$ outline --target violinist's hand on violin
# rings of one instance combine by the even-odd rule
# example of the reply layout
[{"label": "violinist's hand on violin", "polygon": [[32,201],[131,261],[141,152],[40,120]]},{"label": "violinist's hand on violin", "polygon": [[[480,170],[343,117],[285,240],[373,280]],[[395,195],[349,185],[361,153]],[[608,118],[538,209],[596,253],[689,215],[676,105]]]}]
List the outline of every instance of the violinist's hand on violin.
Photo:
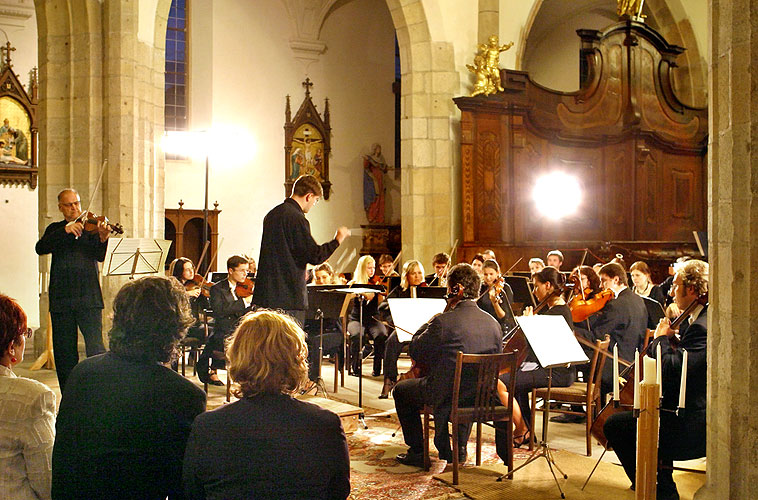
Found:
[{"label": "violinist's hand on violin", "polygon": [[336,233],[335,238],[338,242],[340,245],[344,240],[345,238],[351,235],[351,232],[347,227],[343,226],[337,229]]},{"label": "violinist's hand on violin", "polygon": [[195,298],[199,297],[199,296],[201,292],[201,288],[199,287],[197,287],[187,292],[189,296]]},{"label": "violinist's hand on violin", "polygon": [[661,336],[667,336],[672,337],[676,332],[670,328],[670,322],[667,318],[662,318],[659,322],[654,333],[654,338],[657,338]]},{"label": "violinist's hand on violin", "polygon": [[523,315],[524,316],[532,316],[534,315],[533,308],[532,306],[527,306],[524,308]]},{"label": "violinist's hand on violin", "polygon": [[78,221],[73,221],[66,224],[65,228],[65,232],[73,235],[77,238],[81,236],[83,232],[84,227],[82,223]]},{"label": "violinist's hand on violin", "polygon": [[100,239],[101,242],[105,242],[110,236],[110,231],[106,222],[104,221],[99,221],[97,225],[97,229]]},{"label": "violinist's hand on violin", "polygon": [[498,302],[498,294],[496,288],[493,286],[489,288],[488,294],[490,299],[493,303]]}]

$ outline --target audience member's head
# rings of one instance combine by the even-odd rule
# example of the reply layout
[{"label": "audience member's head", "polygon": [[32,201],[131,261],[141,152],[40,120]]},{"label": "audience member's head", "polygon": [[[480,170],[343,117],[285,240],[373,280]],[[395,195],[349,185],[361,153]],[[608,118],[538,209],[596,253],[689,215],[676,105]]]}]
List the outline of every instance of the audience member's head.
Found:
[{"label": "audience member's head", "polygon": [[226,352],[229,363],[230,374],[235,383],[234,393],[239,397],[250,397],[262,394],[292,394],[307,383],[307,349],[304,332],[291,317],[271,311],[263,310],[245,316],[229,340]]},{"label": "audience member's head", "polygon": [[175,280],[160,276],[149,276],[126,283],[119,291],[113,303],[113,325],[110,331],[110,350],[120,357],[136,361],[165,363],[170,360],[179,341],[194,321],[187,296],[183,287]]},{"label": "audience member's head", "polygon": [[30,337],[31,333],[27,326],[27,316],[19,304],[13,299],[5,295],[0,294],[0,364],[10,368],[23,360],[26,338]]},{"label": "audience member's head", "polygon": [[459,263],[451,268],[448,274],[447,281],[448,291],[455,292],[457,286],[461,286],[464,290],[464,298],[469,299],[476,299],[479,295],[481,288],[481,279],[479,275],[470,264],[464,263]]}]

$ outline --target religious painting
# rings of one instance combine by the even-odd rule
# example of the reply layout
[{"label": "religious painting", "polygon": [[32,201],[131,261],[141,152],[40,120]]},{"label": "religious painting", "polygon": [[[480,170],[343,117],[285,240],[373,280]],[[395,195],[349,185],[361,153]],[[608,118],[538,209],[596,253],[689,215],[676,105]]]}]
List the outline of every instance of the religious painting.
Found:
[{"label": "religious painting", "polygon": [[17,100],[7,96],[5,97],[0,97],[0,120],[2,120],[0,127],[0,163],[19,165],[30,165],[31,123],[29,116]]},{"label": "religious painting", "polygon": [[291,144],[292,151],[290,154],[290,173],[289,178],[294,181],[301,175],[312,175],[320,181],[324,180],[323,174],[324,158],[324,141],[319,131],[312,124],[302,124],[295,132]]},{"label": "religious painting", "polygon": [[329,120],[329,102],[326,98],[323,115],[319,113],[311,98],[310,89],[313,85],[308,77],[302,84],[305,89],[305,98],[293,119],[291,112],[290,96],[286,96],[285,121],[285,196],[290,197],[295,180],[302,175],[312,175],[321,183],[324,194],[324,199],[329,199],[331,184],[329,180],[329,166],[331,127]]}]

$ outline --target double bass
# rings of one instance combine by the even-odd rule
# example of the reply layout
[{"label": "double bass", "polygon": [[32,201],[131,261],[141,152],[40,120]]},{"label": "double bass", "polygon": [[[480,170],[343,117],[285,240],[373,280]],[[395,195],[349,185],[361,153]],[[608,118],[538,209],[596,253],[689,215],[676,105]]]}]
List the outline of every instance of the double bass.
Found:
[{"label": "double bass", "polygon": [[[633,406],[634,398],[634,377],[637,377],[636,369],[638,358],[618,376],[626,381],[620,390],[619,397],[619,404],[617,405],[612,401],[606,404],[595,419],[590,430],[593,437],[605,448],[607,448],[608,442],[607,438],[604,433],[604,427],[605,423],[610,416],[622,411],[626,411]],[[690,303],[685,309],[670,325],[670,330],[677,330],[682,322],[687,319],[693,310],[700,305],[704,306],[708,304],[708,293],[706,292]],[[650,342],[640,354],[640,360],[648,353],[653,342]],[[671,337],[673,345],[679,345],[675,337]]]}]

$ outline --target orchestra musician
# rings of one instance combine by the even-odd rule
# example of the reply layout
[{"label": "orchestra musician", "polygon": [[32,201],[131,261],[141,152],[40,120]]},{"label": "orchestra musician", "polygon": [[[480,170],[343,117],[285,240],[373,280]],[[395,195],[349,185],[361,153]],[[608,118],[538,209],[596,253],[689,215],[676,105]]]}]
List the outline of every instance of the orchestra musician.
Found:
[{"label": "orchestra musician", "polygon": [[559,272],[564,260],[564,257],[561,251],[557,249],[551,251],[547,253],[546,262],[547,266],[555,267]]},{"label": "orchestra musician", "polygon": [[482,253],[484,260],[493,260],[497,261],[496,256],[494,251],[490,249],[485,249]]},{"label": "orchestra musician", "polygon": [[[321,328],[321,323],[320,319],[306,318],[303,329],[306,334],[306,342],[308,346],[308,379],[313,382],[318,381],[319,351]],[[336,356],[340,367],[342,366],[342,350],[343,332],[341,323],[338,318],[323,318],[323,330],[324,336],[322,348],[322,353]],[[334,272],[330,264],[326,262],[315,267],[313,285],[331,285],[336,283]]]},{"label": "orchestra musician", "polygon": [[536,273],[542,270],[545,266],[544,262],[541,258],[535,257],[529,260],[528,264],[530,272],[532,276]]},{"label": "orchestra musician", "polygon": [[513,301],[513,292],[509,284],[501,280],[499,263],[491,259],[484,262],[482,271],[483,277],[483,281],[477,305],[483,310],[491,315],[500,323],[504,333],[506,333],[516,326],[512,311],[506,311],[505,308],[509,308]]},{"label": "orchestra musician", "polygon": [[327,261],[315,267],[313,271],[314,278],[313,283],[315,285],[327,285],[338,284],[336,280],[334,271],[331,265]]},{"label": "orchestra musician", "polygon": [[47,226],[41,239],[36,243],[35,250],[38,255],[52,254],[49,288],[49,308],[52,324],[54,358],[60,389],[64,391],[67,378],[79,360],[77,328],[81,332],[85,342],[87,358],[105,352],[102,331],[102,310],[104,306],[99,279],[98,263],[104,260],[110,231],[104,221],[98,222],[96,232],[85,232],[83,223],[78,220],[82,214],[80,197],[76,190],[67,187],[58,194],[58,208],[64,219]]},{"label": "orchestra musician", "polygon": [[306,274],[306,264],[318,265],[326,261],[351,232],[345,227],[338,227],[334,239],[321,245],[317,244],[311,235],[310,225],[305,216],[319,201],[323,196],[323,190],[320,182],[312,175],[301,175],[295,182],[292,188],[292,195],[270,211],[264,218],[259,267],[253,298],[253,303],[260,308],[280,309],[292,316],[302,325],[304,321],[307,307]]},{"label": "orchestra musician", "polygon": [[[393,330],[386,342],[384,358],[384,384],[379,399],[387,399],[392,389],[397,382],[398,373],[397,362],[403,348],[407,346],[410,342],[400,342],[398,338],[397,332]],[[400,285],[394,289],[389,293],[388,298],[415,298],[416,287],[425,285],[424,278],[424,269],[422,264],[417,260],[410,260],[405,262],[402,269]],[[390,324],[394,324],[389,313],[389,307],[385,306],[386,302],[379,308],[386,311]]]},{"label": "orchestra musician", "polygon": [[208,338],[204,349],[197,363],[197,374],[201,382],[219,386],[225,385],[217,376],[216,369],[222,368],[226,365],[223,357],[225,339],[233,332],[242,316],[251,310],[252,296],[238,297],[236,290],[238,284],[243,283],[247,277],[249,266],[248,259],[239,255],[233,255],[227,259],[227,279],[222,280],[213,285],[210,291],[210,303],[215,321],[213,334]]},{"label": "orchestra musician", "polygon": [[[367,342],[368,338],[373,340],[374,359],[372,376],[377,377],[381,375],[382,361],[385,350],[385,342],[387,338],[387,331],[384,325],[376,318],[379,304],[383,301],[383,296],[379,293],[366,293],[362,301],[358,296],[353,301],[348,323],[348,332],[350,336],[351,362],[352,374],[357,376],[360,372],[360,362],[371,353],[371,347]],[[353,278],[348,284],[353,285],[369,284],[370,279],[375,275],[375,259],[368,254],[360,258],[356,266]],[[359,354],[359,335],[361,331],[361,313],[363,322],[363,352]]]},{"label": "orchestra musician", "polygon": [[393,269],[394,259],[390,255],[386,254],[381,254],[378,259],[378,266],[381,278],[392,277],[396,277],[400,275]]},{"label": "orchestra musician", "polygon": [[[671,468],[673,460],[688,460],[705,456],[706,451],[707,325],[708,306],[698,304],[682,324],[678,332],[680,340],[676,342],[668,320],[663,318],[656,329],[649,351],[651,357],[657,357],[657,345],[661,347],[662,407],[660,414],[657,485],[657,500],[679,499]],[[610,415],[604,426],[604,432],[610,446],[616,453],[634,488],[636,471],[636,421],[631,410]],[[709,265],[701,260],[688,260],[677,270],[670,293],[682,311],[708,291]],[[673,412],[678,406],[683,357],[683,349],[688,353],[686,394],[685,408],[678,413]]]},{"label": "orchestra musician", "polygon": [[190,327],[187,333],[187,337],[191,337],[199,339],[204,339],[204,331],[200,324],[200,313],[204,310],[210,308],[208,297],[202,294],[202,284],[198,284],[195,280],[195,269],[191,260],[185,257],[180,257],[171,262],[169,269],[169,274],[178,280],[184,287],[189,297],[192,314],[195,320],[195,324]]},{"label": "orchestra musician", "polygon": [[478,252],[473,258],[471,264],[475,271],[483,278],[483,266],[485,259],[483,255]]},{"label": "orchestra musician", "polygon": [[[452,293],[460,286],[464,288],[463,299],[451,310],[436,316],[414,333],[408,352],[414,360],[429,367],[428,375],[398,382],[394,390],[395,403],[405,442],[409,447],[408,452],[397,455],[396,460],[406,465],[423,467],[423,432],[420,411],[426,404],[432,407],[435,421],[435,433],[434,442],[441,460],[452,461],[452,452],[448,429],[457,352],[461,351],[468,354],[494,354],[502,351],[501,326],[489,315],[477,307],[475,303],[481,284],[479,276],[469,264],[463,263],[453,266],[448,275],[448,292]],[[476,385],[476,374],[462,375],[460,404],[465,405],[473,402]],[[508,422],[496,423],[496,445],[498,455],[505,460],[507,456],[507,444],[505,425],[512,425]],[[466,447],[472,424],[462,424],[459,428],[459,453],[460,463],[466,463]]]},{"label": "orchestra musician", "polygon": [[445,286],[445,283],[447,272],[450,266],[450,257],[446,252],[441,252],[434,255],[432,263],[433,265],[434,273],[427,275],[425,278],[426,283],[431,286]]},{"label": "orchestra musician", "polygon": [[665,304],[665,297],[659,285],[652,284],[650,268],[644,261],[637,261],[630,267],[630,272],[633,284],[633,290],[635,294],[655,300],[662,306]]},{"label": "orchestra musician", "polygon": [[[563,316],[568,326],[573,329],[573,323],[570,310],[560,293],[564,284],[564,276],[555,268],[549,265],[534,275],[534,292],[540,303],[545,302],[545,306],[538,314]],[[549,371],[539,366],[535,353],[529,348],[524,362],[518,371],[515,383],[514,398],[520,406],[524,422],[524,426],[531,421],[531,408],[529,402],[529,393],[532,389],[547,387]],[[576,372],[574,367],[552,368],[552,387],[569,387],[575,380]],[[518,447],[529,442],[530,438],[530,430],[514,434],[514,446]],[[532,306],[527,306],[524,311],[524,316],[530,316],[534,314]],[[502,376],[503,380],[507,385],[508,374]]]}]

